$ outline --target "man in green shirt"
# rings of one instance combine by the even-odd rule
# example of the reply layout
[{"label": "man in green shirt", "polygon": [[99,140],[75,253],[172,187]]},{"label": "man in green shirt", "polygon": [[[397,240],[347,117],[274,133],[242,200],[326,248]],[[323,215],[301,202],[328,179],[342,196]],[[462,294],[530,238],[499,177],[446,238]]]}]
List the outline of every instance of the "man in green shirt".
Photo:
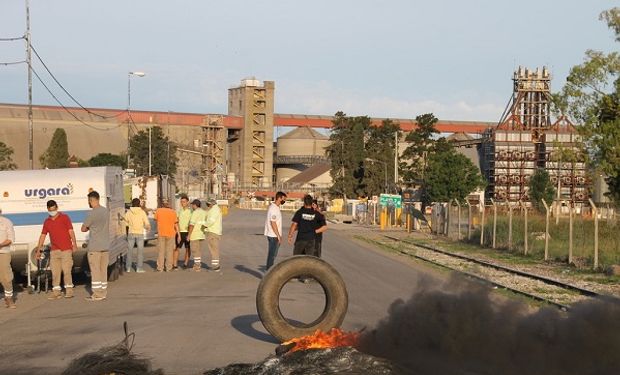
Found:
[{"label": "man in green shirt", "polygon": [[185,269],[188,267],[191,254],[191,248],[188,234],[189,232],[189,224],[192,214],[192,210],[189,203],[188,195],[182,194],[180,198],[181,207],[177,213],[178,218],[179,234],[176,239],[176,247],[173,254],[173,270],[178,270],[178,266],[179,252],[181,247],[185,247],[185,251],[183,267]]},{"label": "man in green shirt", "polygon": [[206,212],[202,209],[200,200],[194,199],[191,204],[193,211],[190,218],[188,230],[188,235],[190,242],[190,247],[192,250],[194,262],[193,271],[200,272],[202,267],[201,260],[201,253],[206,237],[203,231],[203,227],[206,221]]}]

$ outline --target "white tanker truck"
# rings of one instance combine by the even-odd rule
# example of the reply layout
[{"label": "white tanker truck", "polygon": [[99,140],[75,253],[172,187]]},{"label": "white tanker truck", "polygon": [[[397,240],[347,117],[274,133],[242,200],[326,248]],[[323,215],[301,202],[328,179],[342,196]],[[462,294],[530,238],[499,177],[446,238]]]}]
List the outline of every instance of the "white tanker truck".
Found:
[{"label": "white tanker truck", "polygon": [[88,240],[88,233],[81,232],[82,223],[90,211],[87,198],[89,192],[95,190],[100,194],[101,204],[109,209],[111,247],[109,252],[110,260],[110,281],[115,280],[121,271],[122,261],[127,252],[127,243],[125,237],[125,225],[121,219],[124,214],[123,179],[121,167],[94,167],[92,168],[77,168],[34,170],[0,171],[0,205],[3,215],[13,222],[15,230],[15,242],[11,245],[12,257],[12,266],[14,271],[28,276],[28,284],[32,287],[31,276],[37,269],[37,262],[34,255],[44,220],[48,217],[46,205],[47,200],[52,199],[57,202],[60,210],[71,218],[79,250],[73,254],[74,262],[74,272],[84,271],[88,267],[85,246]]}]

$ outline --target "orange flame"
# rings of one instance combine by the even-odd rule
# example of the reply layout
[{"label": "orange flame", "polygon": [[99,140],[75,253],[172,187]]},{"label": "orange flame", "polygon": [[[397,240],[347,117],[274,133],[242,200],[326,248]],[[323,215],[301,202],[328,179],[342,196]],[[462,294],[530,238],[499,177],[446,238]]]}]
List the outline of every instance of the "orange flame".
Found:
[{"label": "orange flame", "polygon": [[287,353],[291,353],[297,351],[311,349],[319,349],[340,347],[347,346],[354,346],[357,344],[360,334],[359,332],[346,332],[337,328],[333,328],[328,332],[326,333],[318,329],[314,334],[297,338],[295,338],[283,343],[282,345],[289,345],[293,343],[297,344]]}]

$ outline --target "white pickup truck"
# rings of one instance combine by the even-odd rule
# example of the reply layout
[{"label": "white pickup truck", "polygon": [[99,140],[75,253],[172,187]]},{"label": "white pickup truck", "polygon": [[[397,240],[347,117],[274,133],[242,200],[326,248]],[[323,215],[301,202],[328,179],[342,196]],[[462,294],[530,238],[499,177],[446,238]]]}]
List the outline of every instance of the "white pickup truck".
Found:
[{"label": "white pickup truck", "polygon": [[0,205],[3,215],[13,222],[15,230],[15,242],[11,245],[13,270],[29,276],[37,270],[37,264],[34,254],[44,220],[48,217],[46,203],[50,199],[56,200],[60,211],[68,215],[71,219],[78,244],[78,251],[74,253],[74,272],[82,271],[88,269],[85,246],[88,240],[88,234],[81,232],[81,226],[90,210],[87,198],[89,192],[95,190],[101,195],[101,204],[109,209],[111,247],[110,252],[110,280],[116,279],[121,271],[122,261],[127,252],[127,243],[125,237],[125,226],[120,219],[124,213],[123,184],[122,170],[118,167],[95,167],[91,168],[77,168],[34,170],[0,171]]}]

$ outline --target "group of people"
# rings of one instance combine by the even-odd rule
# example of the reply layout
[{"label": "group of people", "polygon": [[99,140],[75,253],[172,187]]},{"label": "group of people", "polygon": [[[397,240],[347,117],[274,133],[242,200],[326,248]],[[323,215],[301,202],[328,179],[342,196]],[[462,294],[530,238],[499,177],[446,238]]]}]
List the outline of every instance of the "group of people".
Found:
[{"label": "group of people", "polygon": [[[321,257],[322,239],[322,235],[327,229],[327,225],[325,216],[321,211],[317,200],[314,200],[311,195],[306,195],[303,199],[304,206],[294,213],[288,235],[288,243],[294,245],[293,252],[294,255],[307,255]],[[273,265],[277,256],[279,248],[282,243],[283,232],[281,207],[286,201],[287,195],[280,191],[276,193],[274,201],[269,206],[264,228],[264,234],[267,238],[268,242],[268,252],[266,264],[266,270],[269,270]],[[294,241],[292,241],[296,231],[297,233]]]},{"label": "group of people", "polygon": [[[177,270],[180,248],[185,248],[184,269],[189,268],[191,255],[193,255],[193,271],[200,272],[202,268],[202,249],[206,243],[212,257],[210,269],[216,272],[220,271],[220,256],[219,245],[222,232],[222,212],[215,199],[208,199],[204,210],[200,200],[196,199],[190,203],[187,195],[181,195],[181,208],[176,212],[170,208],[170,202],[163,198],[161,207],[155,211],[154,218],[157,224],[158,236],[156,271],[160,272]],[[50,254],[49,265],[52,276],[52,292],[48,299],[53,300],[74,297],[72,280],[73,252],[77,250],[77,242],[70,217],[60,211],[56,201],[50,200],[46,203],[48,216],[44,221],[35,254],[37,259],[41,259],[45,240],[49,235],[50,243]],[[81,226],[81,232],[90,232],[87,247],[87,258],[91,275],[91,295],[85,298],[90,301],[101,301],[107,299],[107,274],[109,263],[110,237],[108,209],[100,204],[100,195],[95,191],[91,191],[87,197],[91,210]],[[127,243],[126,272],[133,272],[133,251],[137,247],[137,260],[135,264],[135,272],[144,273],[144,230],[151,230],[147,214],[141,206],[141,200],[136,198],[132,200],[131,205],[123,217],[127,230]],[[3,286],[6,308],[15,308],[13,292],[13,274],[10,247],[15,240],[14,224],[7,218],[1,215],[0,208],[0,282]],[[63,297],[61,283],[64,278],[65,293]]]}]

